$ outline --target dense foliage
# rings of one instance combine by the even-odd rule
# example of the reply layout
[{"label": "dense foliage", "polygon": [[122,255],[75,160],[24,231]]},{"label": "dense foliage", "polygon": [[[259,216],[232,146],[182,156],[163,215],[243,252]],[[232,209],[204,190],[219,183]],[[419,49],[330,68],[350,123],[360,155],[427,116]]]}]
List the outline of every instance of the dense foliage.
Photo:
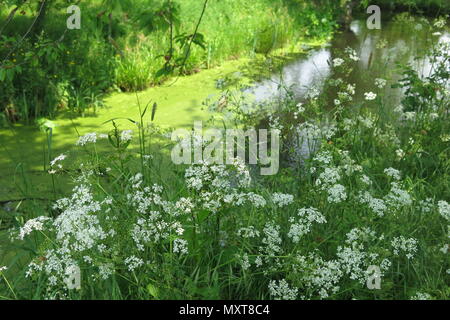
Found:
[{"label": "dense foliage", "polygon": [[[334,74],[327,81],[322,94],[312,89],[304,103],[296,102],[289,93],[267,104],[248,106],[246,99],[229,99],[232,121],[238,125],[251,127],[265,118],[272,129],[281,130],[283,153],[290,156],[290,162],[277,176],[261,177],[239,159],[232,165],[213,165],[202,162],[183,168],[172,165],[163,153],[152,151],[152,144],[172,145],[165,133],[152,124],[152,111],[144,109],[134,131],[118,129],[115,121],[108,136],[93,132],[80,137],[75,150],[53,159],[49,173],[57,180],[60,175],[72,173],[74,188],[71,194],[55,202],[50,208],[34,204],[25,222],[20,215],[11,234],[14,244],[29,252],[30,260],[11,276],[3,269],[2,296],[12,298],[57,298],[170,299],[178,298],[231,299],[445,299],[449,297],[448,276],[450,269],[448,262],[450,154],[449,87],[450,52],[448,42],[429,49],[434,72],[427,76],[420,76],[408,66],[403,66],[403,77],[399,80],[373,78],[373,91],[362,93],[365,99],[362,105],[353,104],[357,88],[348,78],[360,58],[352,48],[347,48],[332,60]],[[82,269],[82,285],[80,290],[67,290],[64,278],[73,266]],[[400,105],[390,105],[383,89],[388,85],[401,86],[405,93]],[[381,290],[368,290],[366,282],[372,265],[381,268]],[[133,138],[140,142],[137,154],[129,146]],[[100,145],[111,148],[107,153],[99,152]],[[446,23],[441,20],[434,24],[441,27]]]},{"label": "dense foliage", "polygon": [[[83,115],[89,108],[94,110],[102,104],[102,96],[110,90],[135,91],[159,84],[172,75],[187,74],[216,65],[227,59],[258,54],[269,54],[272,50],[289,44],[294,45],[303,37],[327,37],[335,26],[335,1],[300,1],[268,0],[246,1],[150,0],[126,1],[111,0],[81,1],[72,3],[65,1],[15,0],[2,0],[0,4],[0,98],[1,104],[0,116],[5,121],[26,120],[43,116],[52,117],[61,109],[68,109],[78,115]],[[81,30],[67,30],[66,21],[70,15],[65,11],[70,4],[78,4],[81,10]]]}]

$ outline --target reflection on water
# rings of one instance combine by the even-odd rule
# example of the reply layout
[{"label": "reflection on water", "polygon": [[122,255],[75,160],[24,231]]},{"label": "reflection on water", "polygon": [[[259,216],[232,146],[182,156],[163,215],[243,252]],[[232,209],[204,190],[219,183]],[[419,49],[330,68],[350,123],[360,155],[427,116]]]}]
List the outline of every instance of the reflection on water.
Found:
[{"label": "reflection on water", "polygon": [[291,88],[296,96],[300,97],[304,96],[310,87],[316,87],[323,82],[330,75],[330,67],[328,63],[331,57],[331,53],[329,49],[323,48],[322,49],[313,51],[305,58],[299,60],[284,67],[280,75],[277,75],[260,83],[254,87],[248,90],[248,92],[256,96],[256,101],[262,101],[287,92],[280,87],[281,84]]},{"label": "reflection on water", "polygon": [[[363,99],[363,92],[374,91],[374,78],[382,78],[394,81],[400,78],[398,63],[404,64],[409,63],[422,75],[429,75],[433,70],[432,64],[428,58],[414,59],[418,57],[424,57],[427,50],[441,41],[449,41],[450,35],[447,31],[439,35],[432,35],[434,31],[426,26],[424,21],[417,18],[415,22],[395,20],[383,23],[381,30],[370,30],[366,28],[365,21],[357,20],[351,24],[350,30],[336,35],[334,40],[326,47],[310,51],[307,55],[283,67],[281,71],[270,79],[261,82],[246,91],[253,94],[258,102],[286,94],[286,88],[290,88],[297,99],[302,100],[309,88],[321,89],[325,79],[329,77],[333,71],[330,62],[338,52],[342,52],[347,46],[356,50],[361,59],[356,63],[354,71],[351,75],[349,81],[357,86],[356,101]],[[400,89],[395,89],[386,86],[384,94],[392,106],[398,103],[401,95]]]}]

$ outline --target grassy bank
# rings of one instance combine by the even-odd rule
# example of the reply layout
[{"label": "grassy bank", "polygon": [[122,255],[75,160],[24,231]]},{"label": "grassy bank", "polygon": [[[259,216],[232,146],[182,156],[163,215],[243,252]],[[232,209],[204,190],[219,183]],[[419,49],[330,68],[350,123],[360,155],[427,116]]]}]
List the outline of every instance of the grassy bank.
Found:
[{"label": "grassy bank", "polygon": [[[326,38],[334,28],[334,13],[332,4],[322,5],[307,1],[271,1],[267,0],[247,1],[209,1],[202,16],[204,1],[142,1],[97,1],[79,2],[82,20],[81,30],[67,30],[66,25],[67,15],[65,3],[56,1],[45,6],[46,14],[39,25],[26,32],[36,17],[37,2],[25,3],[2,32],[6,37],[1,42],[0,94],[3,122],[20,120],[29,123],[40,117],[55,117],[60,110],[67,110],[77,116],[102,107],[104,94],[110,91],[137,91],[159,84],[179,75],[191,74],[239,57],[246,58],[259,54],[267,54],[281,47],[295,47],[303,38]],[[4,22],[12,7],[8,3],[1,5],[1,17]],[[29,35],[22,41],[18,41],[23,34]]]},{"label": "grassy bank", "polygon": [[[71,176],[74,187],[72,193],[57,201],[31,201],[20,213],[11,210],[13,247],[27,253],[30,263],[22,261],[3,270],[0,294],[3,298],[141,299],[448,299],[448,250],[450,157],[448,72],[450,61],[448,43],[431,48],[434,74],[422,77],[407,66],[402,66],[402,80],[374,79],[371,91],[363,93],[365,100],[355,105],[357,88],[350,81],[350,76],[360,58],[352,48],[335,54],[332,76],[326,82],[322,93],[312,90],[302,105],[290,98],[278,99],[251,112],[245,100],[235,99],[228,107],[234,114],[234,124],[250,127],[265,119],[269,128],[280,132],[282,154],[291,158],[291,163],[272,176],[260,176],[254,166],[247,166],[237,158],[233,165],[214,165],[206,163],[178,166],[171,162],[168,153],[175,143],[151,123],[152,109],[148,109],[132,133],[122,126],[118,129],[109,124],[108,138],[92,133],[79,137],[76,148],[54,160],[49,177],[56,187],[64,177]],[[65,281],[69,269],[80,268],[82,280],[80,290],[68,290]],[[403,87],[405,93],[399,105],[392,105],[383,88],[390,85]],[[373,269],[381,280],[379,289],[373,291],[366,283],[375,275],[369,271]],[[307,145],[310,155],[298,151]],[[139,146],[137,150],[130,148],[133,140]]]}]

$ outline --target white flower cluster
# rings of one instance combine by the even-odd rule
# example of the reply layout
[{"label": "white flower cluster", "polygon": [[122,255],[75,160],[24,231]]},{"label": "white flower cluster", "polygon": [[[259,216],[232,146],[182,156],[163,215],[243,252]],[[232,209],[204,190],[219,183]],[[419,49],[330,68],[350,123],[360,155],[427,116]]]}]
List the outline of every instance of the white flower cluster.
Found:
[{"label": "white flower cluster", "polygon": [[375,100],[377,96],[377,94],[372,92],[366,92],[365,94],[364,92],[365,100],[370,101]]},{"label": "white flower cluster", "polygon": [[387,83],[388,82],[384,79],[380,78],[376,78],[375,81],[375,85],[379,88],[381,89],[385,87]]},{"label": "white flower cluster", "polygon": [[276,300],[294,300],[297,298],[298,292],[298,288],[290,288],[289,285],[285,279],[283,279],[278,281],[274,280],[270,281],[269,286],[268,284],[269,291],[272,297]]},{"label": "white flower cluster", "polygon": [[183,239],[178,238],[174,240],[173,245],[173,252],[176,253],[184,254],[188,254],[188,243],[187,241]]},{"label": "white flower cluster", "polygon": [[250,264],[249,258],[247,253],[242,254],[244,255],[237,255],[238,260],[239,259],[241,266],[243,270],[248,270],[251,266],[251,262]]},{"label": "white flower cluster", "polygon": [[439,201],[438,202],[438,211],[440,215],[448,221],[450,222],[450,204],[447,202],[443,200]]},{"label": "white flower cluster", "polygon": [[81,185],[74,188],[72,197],[58,200],[54,207],[63,211],[55,220],[53,224],[56,230],[56,240],[61,243],[63,248],[67,249],[70,252],[78,252],[91,249],[100,244],[102,240],[106,239],[109,235],[102,227],[100,223],[99,217],[96,213],[100,212],[102,205],[100,202],[94,200],[93,195],[90,189],[87,185]]},{"label": "white flower cluster", "polygon": [[239,237],[246,238],[252,238],[259,237],[260,233],[255,227],[251,226],[247,227],[245,227],[238,229],[237,234]]},{"label": "white flower cluster", "polygon": [[345,48],[345,51],[348,55],[350,59],[356,62],[360,60],[360,59],[355,50],[349,47]]},{"label": "white flower cluster", "polygon": [[319,186],[321,190],[325,190],[329,188],[331,186],[337,183],[341,178],[340,172],[339,168],[333,167],[327,167],[319,176],[315,183],[317,187],[318,186]]},{"label": "white flower cluster", "polygon": [[[60,162],[64,160],[67,156],[63,154],[61,154],[50,162],[50,166],[53,167],[58,163],[56,162]],[[62,169],[62,165],[60,164],[58,164],[58,168],[61,169]]]},{"label": "white flower cluster", "polygon": [[132,136],[133,132],[132,130],[125,130],[121,132],[120,140],[125,143],[126,142],[130,141],[132,140]]},{"label": "white flower cluster", "polygon": [[347,198],[346,188],[342,185],[340,184],[336,184],[329,188],[328,191],[328,196],[327,200],[331,203],[339,203],[345,201]]},{"label": "white flower cluster", "polygon": [[97,135],[94,131],[93,133],[88,133],[80,137],[76,143],[76,145],[80,146],[84,146],[89,143],[96,143],[97,139]]},{"label": "white flower cluster", "polygon": [[[363,285],[369,275],[367,272],[369,266],[374,265],[379,265],[382,272],[381,276],[383,276],[383,272],[387,271],[390,267],[392,263],[386,259],[381,260],[378,253],[370,252],[369,249],[371,248],[370,243],[377,240],[377,236],[375,232],[366,226],[365,228],[353,228],[347,235],[346,243],[350,246],[339,246],[337,252],[338,260],[344,273],[348,275],[350,279],[359,281]],[[384,239],[383,235],[379,239]],[[367,243],[367,246],[363,245]]]},{"label": "white flower cluster", "polygon": [[302,113],[306,110],[304,106],[303,107],[303,103],[298,103],[296,106],[297,109],[296,110],[294,113],[294,118],[297,119],[298,115]]},{"label": "white flower cluster", "polygon": [[313,208],[302,208],[298,210],[297,217],[292,217],[288,220],[291,224],[290,229],[287,235],[291,238],[294,243],[298,243],[303,235],[309,233],[313,223],[315,222],[321,224],[326,223],[326,219],[317,209]]},{"label": "white flower cluster", "polygon": [[282,241],[280,233],[280,226],[276,225],[272,222],[268,222],[264,228],[263,230],[264,238],[262,239],[263,247],[261,247],[261,251],[265,253],[269,256],[274,256],[281,251],[281,245]]},{"label": "white flower cluster", "polygon": [[430,213],[435,207],[435,203],[434,205],[433,199],[429,198],[427,198],[427,199],[419,201],[419,205],[417,209],[421,211],[423,213]]},{"label": "white flower cluster", "polygon": [[232,206],[230,205],[240,206],[247,202],[258,208],[264,207],[267,203],[264,197],[252,192],[244,192],[249,188],[251,181],[250,174],[244,162],[239,159],[235,159],[233,165],[226,166],[224,165],[212,165],[203,161],[198,164],[194,164],[186,170],[185,177],[188,188],[195,192],[196,196],[195,198],[196,202],[194,205],[202,209],[205,209],[211,212],[217,212],[224,206]]},{"label": "white flower cluster", "polygon": [[141,259],[133,255],[134,256],[127,257],[124,261],[125,264],[130,272],[132,272],[136,269],[143,265],[144,265],[144,261]]},{"label": "white flower cluster", "polygon": [[318,293],[321,299],[327,299],[329,296],[338,292],[340,288],[338,284],[342,278],[343,274],[340,264],[337,260],[332,260],[326,261],[317,254],[311,252],[307,257],[303,256],[299,256],[297,257],[299,268],[303,275],[302,279],[307,287],[312,289]]},{"label": "white flower cluster", "polygon": [[416,292],[416,294],[415,295],[410,297],[410,300],[431,300],[432,298],[430,294],[422,292]]},{"label": "white flower cluster", "polygon": [[333,59],[333,66],[337,67],[341,66],[344,62],[345,61],[341,58],[337,58]]},{"label": "white flower cluster", "polygon": [[384,201],[384,200],[373,197],[370,193],[366,191],[367,192],[361,192],[359,196],[359,202],[363,204],[367,204],[370,209],[376,214],[380,217],[384,216],[385,213],[387,209],[387,207]]},{"label": "white flower cluster", "polygon": [[[132,207],[136,210],[138,216],[130,231],[130,234],[136,246],[139,251],[144,251],[147,246],[158,243],[162,241],[169,241],[171,235],[176,234],[180,236],[184,234],[184,230],[180,222],[176,220],[177,217],[185,215],[191,212],[193,208],[191,201],[186,198],[182,198],[173,203],[163,200],[161,195],[163,188],[156,184],[151,187],[144,185],[142,174],[138,174],[130,179],[130,183],[133,187],[132,193],[127,194],[127,198]],[[177,242],[177,248],[184,251],[182,247],[183,243],[180,238]]]},{"label": "white flower cluster", "polygon": [[386,168],[385,170],[384,168],[384,173],[388,176],[394,179],[395,180],[400,180],[401,178],[401,176],[400,171],[393,168]]},{"label": "white flower cluster", "polygon": [[42,231],[44,228],[44,223],[52,219],[48,218],[50,217],[41,216],[36,218],[28,220],[24,225],[24,226],[20,228],[19,232],[18,239],[23,240],[25,236],[29,235],[32,231]]},{"label": "white flower cluster", "polygon": [[272,196],[272,201],[276,206],[280,207],[280,208],[288,205],[292,203],[294,199],[293,195],[280,193],[273,193]]},{"label": "white flower cluster", "polygon": [[392,207],[396,209],[398,209],[402,207],[411,205],[412,201],[411,197],[407,191],[401,188],[399,183],[397,182],[392,182],[391,184],[391,188],[390,192],[386,195],[384,199],[386,203],[387,204]]},{"label": "white flower cluster", "polygon": [[403,251],[408,259],[412,259],[417,251],[417,240],[413,238],[408,239],[402,236],[398,237],[395,237],[391,242],[391,244],[393,248],[393,253],[398,256]]}]

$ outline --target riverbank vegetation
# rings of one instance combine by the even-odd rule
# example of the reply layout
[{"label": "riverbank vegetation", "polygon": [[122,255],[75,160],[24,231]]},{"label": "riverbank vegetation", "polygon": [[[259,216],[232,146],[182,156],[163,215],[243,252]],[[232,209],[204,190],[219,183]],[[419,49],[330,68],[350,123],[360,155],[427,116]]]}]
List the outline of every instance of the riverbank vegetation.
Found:
[{"label": "riverbank vegetation", "polygon": [[[194,30],[205,1],[164,1],[175,6],[179,20],[172,26],[179,37],[171,49],[171,27],[163,13],[149,15],[157,20],[142,20],[138,13],[147,12],[138,5],[129,10],[113,6],[96,18],[101,3],[94,1],[84,8],[102,27],[92,25],[88,33],[67,34],[57,47],[40,45],[42,34],[60,35],[50,24],[65,20],[63,7],[48,8],[62,15],[42,23],[44,32],[23,45],[24,50],[37,43],[39,58],[14,53],[22,70],[0,83],[8,107],[6,122],[37,119],[45,137],[42,182],[46,184],[45,195],[34,194],[36,187],[19,160],[9,182],[24,197],[0,202],[0,299],[449,299],[448,239],[450,230],[450,44],[443,36],[449,19],[444,14],[435,19],[415,18],[407,13],[394,16],[394,20],[431,33],[422,58],[428,64],[418,71],[413,66],[414,59],[398,64],[395,70],[385,70],[384,77],[371,78],[372,69],[388,65],[395,53],[382,55],[371,66],[372,54],[357,52],[354,47],[335,48],[327,61],[329,73],[322,83],[307,88],[301,99],[282,81],[277,84],[280,94],[263,101],[248,96],[248,78],[235,71],[208,79],[220,93],[205,100],[201,116],[210,115],[209,124],[223,129],[256,127],[276,130],[281,136],[280,171],[272,176],[260,176],[260,164],[252,165],[237,157],[232,165],[197,163],[177,166],[169,158],[173,146],[172,129],[201,118],[197,110],[187,119],[178,119],[177,109],[163,108],[155,96],[144,102],[139,94],[132,94],[139,114],[130,114],[128,105],[112,112],[109,118],[78,117],[94,108],[102,108],[101,97],[112,90],[129,92],[160,84],[165,90],[198,68],[209,68],[231,58],[269,55],[274,49],[299,45],[306,40],[326,38],[336,27],[336,10],[328,1],[212,1],[197,32]],[[56,153],[53,145],[54,123],[49,118],[70,111],[67,121],[74,125],[73,145]],[[206,81],[196,81],[182,97],[189,101]],[[203,148],[209,144],[194,133],[184,141]],[[395,44],[396,39],[376,38],[375,49]],[[88,132],[100,118],[107,131]],[[188,56],[181,46],[184,40],[195,39]],[[354,72],[366,71],[364,83],[354,83]],[[160,114],[172,121],[172,127],[155,122]],[[397,87],[402,93],[397,101],[388,89]],[[298,22],[291,8],[302,8]],[[80,270],[80,288],[72,289]],[[79,90],[95,94],[87,100]],[[361,68],[362,53],[369,62]],[[76,45],[67,47],[68,38]]]},{"label": "riverbank vegetation", "polygon": [[[163,83],[168,77],[189,74],[218,65],[223,61],[260,54],[266,55],[279,47],[298,46],[304,38],[326,39],[335,27],[335,8],[330,1],[271,1],[267,0],[247,1],[162,1],[98,1],[78,2],[81,12],[81,28],[77,30],[67,30],[66,21],[70,15],[66,13],[67,3],[63,1],[2,1],[0,19],[6,22],[10,10],[14,16],[2,30],[0,49],[1,64],[0,75],[0,100],[5,101],[1,114],[4,121],[28,120],[43,117],[54,117],[57,111],[68,108],[77,115],[83,115],[88,109],[94,110],[102,105],[102,96],[109,91],[135,91]],[[26,35],[29,27],[28,37],[21,39],[22,35]],[[206,3],[208,9],[201,13]]]}]

